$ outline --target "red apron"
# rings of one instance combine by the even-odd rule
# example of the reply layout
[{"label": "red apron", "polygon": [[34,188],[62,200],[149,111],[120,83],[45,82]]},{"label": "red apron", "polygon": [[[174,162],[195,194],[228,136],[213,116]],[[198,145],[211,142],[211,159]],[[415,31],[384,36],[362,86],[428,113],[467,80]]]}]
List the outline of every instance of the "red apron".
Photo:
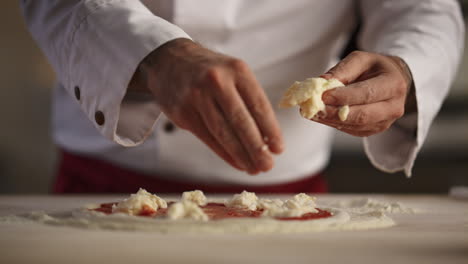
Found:
[{"label": "red apron", "polygon": [[206,193],[238,193],[245,190],[257,193],[320,193],[327,192],[327,184],[321,174],[313,175],[300,180],[281,184],[256,186],[236,185],[220,186],[216,185],[188,183],[168,180],[159,178],[155,175],[149,175],[116,166],[108,162],[78,155],[62,150],[61,153],[61,159],[53,188],[53,193],[134,193],[141,187],[152,193],[179,193],[198,189]]}]

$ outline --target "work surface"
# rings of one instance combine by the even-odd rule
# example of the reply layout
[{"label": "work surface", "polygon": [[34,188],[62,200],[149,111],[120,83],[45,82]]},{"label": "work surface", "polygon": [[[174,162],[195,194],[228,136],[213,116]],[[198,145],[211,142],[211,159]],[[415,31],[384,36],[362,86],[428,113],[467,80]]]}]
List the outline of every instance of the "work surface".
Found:
[{"label": "work surface", "polygon": [[[319,195],[317,201],[341,200],[356,197],[373,197],[380,200],[401,202],[410,207],[423,210],[423,213],[389,215],[397,222],[396,226],[385,229],[361,231],[342,231],[298,234],[244,235],[200,235],[166,234],[124,231],[90,230],[78,228],[50,226],[30,223],[20,224],[12,224],[0,223],[0,263],[168,263],[361,263],[468,263],[468,200],[458,200],[444,196],[392,195]],[[88,203],[116,201],[125,197],[123,196],[0,196],[0,216],[43,210],[48,212],[70,210]],[[172,196],[161,196],[168,199]]]}]

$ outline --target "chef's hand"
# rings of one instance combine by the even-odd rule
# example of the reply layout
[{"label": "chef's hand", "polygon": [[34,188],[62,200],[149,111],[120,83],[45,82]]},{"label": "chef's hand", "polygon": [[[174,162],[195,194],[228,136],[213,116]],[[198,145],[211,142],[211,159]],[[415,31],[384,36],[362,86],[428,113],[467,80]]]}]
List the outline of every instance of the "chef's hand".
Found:
[{"label": "chef's hand", "polygon": [[280,129],[271,105],[262,88],[247,65],[241,60],[211,51],[188,39],[176,39],[165,44],[154,51],[141,63],[132,81],[131,88],[135,90],[141,89],[150,91],[166,116],[179,127],[188,130],[194,134],[223,159],[234,167],[252,174],[270,170],[273,166],[272,153],[280,154],[284,148]]},{"label": "chef's hand", "polygon": [[[355,136],[366,137],[385,131],[406,112],[415,111],[416,104],[413,93],[409,93],[412,86],[411,73],[404,62],[400,58],[373,53],[354,51],[321,77],[328,79],[334,78],[343,82],[345,86],[324,92],[322,99],[326,105],[326,112],[313,120],[332,127]],[[349,105],[349,115],[345,121],[340,121],[338,116],[339,108],[344,105]]]}]

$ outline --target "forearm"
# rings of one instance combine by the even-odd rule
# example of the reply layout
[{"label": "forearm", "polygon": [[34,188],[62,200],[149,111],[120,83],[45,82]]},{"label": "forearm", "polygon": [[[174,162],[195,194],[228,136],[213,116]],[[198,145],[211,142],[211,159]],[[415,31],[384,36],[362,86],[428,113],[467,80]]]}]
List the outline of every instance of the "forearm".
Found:
[{"label": "forearm", "polygon": [[[124,102],[133,98],[128,93],[128,87],[138,65],[149,53],[165,43],[176,38],[190,38],[181,29],[154,15],[139,1],[39,1],[31,0],[22,2],[22,7],[26,22],[33,36],[51,63],[59,80],[71,96],[75,97],[75,91],[79,91],[80,97],[76,99],[84,113],[91,120],[102,135],[122,145],[131,146],[142,142],[149,133],[160,111],[154,101],[145,101],[144,103]],[[142,115],[141,122],[132,118],[126,112]]]},{"label": "forearm", "polygon": [[364,139],[367,154],[376,166],[386,171],[396,171],[405,170],[407,175],[411,175],[411,169],[417,154],[423,143],[433,120],[438,112],[456,74],[463,47],[464,25],[460,10],[457,2],[452,0],[400,1],[394,1],[391,5],[375,0],[360,0],[364,23],[359,40],[359,47],[365,50],[396,56],[402,59],[410,71],[413,81],[413,88],[408,95],[405,110],[405,115],[392,126],[387,132]]}]

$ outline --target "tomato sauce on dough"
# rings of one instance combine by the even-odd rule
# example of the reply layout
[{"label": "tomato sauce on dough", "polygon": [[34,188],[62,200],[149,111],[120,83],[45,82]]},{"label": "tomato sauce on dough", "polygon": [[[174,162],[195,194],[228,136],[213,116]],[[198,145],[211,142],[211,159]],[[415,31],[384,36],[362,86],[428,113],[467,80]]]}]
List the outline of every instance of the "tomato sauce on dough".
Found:
[{"label": "tomato sauce on dough", "polygon": [[[222,203],[209,203],[205,205],[200,207],[208,216],[212,220],[218,220],[230,218],[257,218],[261,217],[263,211],[262,209],[256,210],[251,210],[239,208],[229,207],[226,206]],[[274,217],[278,220],[291,221],[300,221],[317,219],[329,217],[333,215],[328,211],[317,208],[318,212],[312,213],[307,213],[302,215],[298,217]],[[152,217],[157,218],[166,216],[167,212],[167,208],[160,208],[156,211],[151,208],[147,207],[143,207],[141,211],[138,216],[148,217]],[[101,212],[107,214],[112,214],[112,207],[118,203],[104,203],[98,208],[88,210]],[[171,202],[167,204],[170,206],[173,203]]]}]

